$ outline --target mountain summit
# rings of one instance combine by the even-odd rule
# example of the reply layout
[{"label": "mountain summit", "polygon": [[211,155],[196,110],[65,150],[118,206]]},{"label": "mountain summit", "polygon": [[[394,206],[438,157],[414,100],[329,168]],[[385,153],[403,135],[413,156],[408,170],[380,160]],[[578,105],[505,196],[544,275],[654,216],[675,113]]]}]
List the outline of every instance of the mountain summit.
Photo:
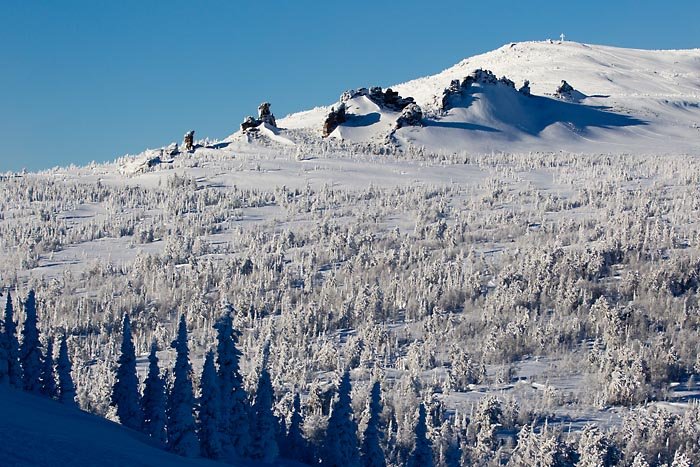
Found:
[{"label": "mountain summit", "polygon": [[400,146],[414,145],[437,151],[479,152],[506,151],[646,152],[675,153],[694,152],[700,150],[700,49],[651,51],[591,45],[572,42],[546,41],[511,43],[491,52],[466,59],[440,73],[394,86],[389,89],[363,88],[343,93],[338,103],[290,115],[280,120],[276,138],[284,137],[286,129],[297,138],[301,135],[335,138],[355,142],[389,142]]}]

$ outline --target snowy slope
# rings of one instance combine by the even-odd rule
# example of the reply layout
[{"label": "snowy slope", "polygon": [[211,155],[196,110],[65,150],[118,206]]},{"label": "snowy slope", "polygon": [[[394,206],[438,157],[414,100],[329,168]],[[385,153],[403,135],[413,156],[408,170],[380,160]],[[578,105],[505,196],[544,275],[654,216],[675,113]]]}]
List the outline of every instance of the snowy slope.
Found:
[{"label": "snowy slope", "polygon": [[[498,151],[563,150],[589,152],[697,153],[700,149],[700,49],[675,51],[652,51],[588,45],[571,42],[525,42],[506,45],[494,51],[467,59],[440,73],[391,87],[405,97],[414,97],[426,114],[423,127],[407,127],[397,131],[396,138],[400,144],[412,144],[436,150],[484,152]],[[399,113],[372,106],[365,97],[348,101],[349,120],[332,135],[352,142],[385,141]],[[440,114],[437,104],[443,91],[453,79],[462,79],[478,68],[491,70],[498,76],[507,76],[519,86],[529,79],[533,96],[528,98],[505,86],[473,86],[463,104]],[[318,136],[329,107],[290,115],[280,121],[280,128],[305,129]],[[553,95],[563,79],[583,95],[575,101],[563,101]]]},{"label": "snowy slope", "polygon": [[0,464],[4,466],[144,466],[166,465],[171,466],[204,466],[229,465],[201,459],[188,459],[171,454],[153,445],[145,436],[99,417],[71,408],[50,400],[0,386]]}]

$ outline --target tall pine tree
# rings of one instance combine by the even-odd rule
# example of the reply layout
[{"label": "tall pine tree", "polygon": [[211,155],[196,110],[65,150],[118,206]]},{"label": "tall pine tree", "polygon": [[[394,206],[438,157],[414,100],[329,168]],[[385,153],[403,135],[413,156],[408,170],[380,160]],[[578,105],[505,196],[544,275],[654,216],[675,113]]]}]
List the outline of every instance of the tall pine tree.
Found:
[{"label": "tall pine tree", "polygon": [[342,375],[338,389],[338,394],[330,415],[321,452],[321,465],[329,467],[357,467],[361,466],[357,434],[357,425],[354,419],[351,401],[351,387],[349,371],[347,369]]},{"label": "tall pine tree", "polygon": [[46,396],[53,399],[57,397],[58,394],[56,384],[56,380],[54,367],[53,350],[53,340],[50,336],[47,340],[46,351],[42,361],[41,382],[41,393]]},{"label": "tall pine tree", "polygon": [[386,463],[384,453],[381,446],[382,438],[381,415],[382,410],[380,381],[376,381],[373,385],[370,394],[367,406],[367,425],[364,431],[361,447],[361,457],[363,465],[367,467],[386,467]]},{"label": "tall pine tree", "polygon": [[232,307],[227,304],[224,308],[224,313],[214,326],[217,332],[217,353],[218,375],[221,403],[221,431],[225,436],[223,440],[225,448],[229,447],[240,457],[246,457],[250,448],[250,408],[247,395],[244,389],[242,376],[240,372],[240,361],[241,353],[237,347],[239,335],[238,331],[234,329],[233,324]]},{"label": "tall pine tree", "polygon": [[199,412],[198,423],[198,434],[200,442],[201,454],[205,457],[213,459],[221,458],[222,452],[222,448],[219,418],[220,416],[220,400],[218,384],[213,352],[209,351],[206,355],[200,382]]},{"label": "tall pine tree", "polygon": [[414,433],[414,446],[407,463],[407,467],[433,467],[433,461],[432,445],[428,435],[426,419],[426,410],[424,404],[421,402],[418,412],[418,418]]},{"label": "tall pine tree", "polygon": [[20,354],[17,333],[17,324],[14,320],[14,309],[10,291],[8,290],[4,317],[3,340],[6,347],[7,368],[7,372],[10,385],[17,388],[21,388],[23,384],[22,381],[22,370],[19,357]]},{"label": "tall pine tree", "polygon": [[301,409],[300,396],[296,392],[293,399],[291,416],[285,442],[282,449],[283,455],[289,459],[307,463],[311,461],[310,457],[308,444],[303,435],[303,419]]},{"label": "tall pine tree", "polygon": [[42,359],[41,345],[39,334],[35,294],[33,290],[30,290],[24,305],[25,311],[25,319],[22,331],[23,338],[20,348],[20,359],[22,367],[23,383],[23,388],[27,391],[34,393],[40,393],[42,385],[41,380],[42,367],[41,363]]},{"label": "tall pine tree", "polygon": [[76,392],[74,383],[72,377],[72,367],[68,353],[67,340],[65,333],[61,339],[59,350],[59,354],[57,362],[57,369],[59,384],[59,401],[67,405],[77,406],[75,400]]},{"label": "tall pine tree", "polygon": [[141,430],[143,417],[139,403],[138,380],[136,372],[136,363],[135,348],[133,342],[129,317],[126,313],[123,318],[121,351],[119,356],[116,376],[112,391],[111,400],[111,405],[116,406],[116,411],[120,421],[123,425],[133,429]]},{"label": "tall pine tree", "polygon": [[153,341],[148,358],[149,364],[148,374],[145,381],[143,395],[141,399],[141,408],[143,416],[143,431],[151,437],[163,444],[167,442],[166,433],[166,411],[165,384],[160,374],[160,369],[158,364],[157,349],[157,345]]},{"label": "tall pine tree", "polygon": [[193,457],[199,454],[199,444],[196,432],[195,419],[193,413],[195,404],[191,376],[192,370],[189,358],[188,340],[185,316],[182,315],[179,324],[177,338],[171,346],[176,350],[176,356],[173,385],[169,395],[167,411],[167,430],[168,446],[170,450],[182,456]]},{"label": "tall pine tree", "polygon": [[252,408],[253,415],[252,422],[252,440],[250,457],[255,460],[265,463],[271,463],[276,459],[279,453],[276,437],[278,422],[273,412],[274,394],[270,376],[267,367],[267,357],[264,356],[262,366],[255,396],[255,401]]}]

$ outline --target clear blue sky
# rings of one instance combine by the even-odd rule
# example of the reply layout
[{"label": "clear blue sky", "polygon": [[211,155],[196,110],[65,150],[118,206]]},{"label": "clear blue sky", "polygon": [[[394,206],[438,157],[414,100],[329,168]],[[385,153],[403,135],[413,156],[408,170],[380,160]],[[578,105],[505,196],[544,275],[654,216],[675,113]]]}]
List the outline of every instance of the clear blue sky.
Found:
[{"label": "clear blue sky", "polygon": [[511,41],[555,39],[562,31],[574,41],[640,48],[700,48],[700,4],[697,0],[649,1],[607,0],[569,1],[382,1],[201,1],[116,0],[66,1],[0,0],[0,166],[0,172],[111,160],[118,156],[179,141],[187,130],[195,129],[198,137],[223,138],[236,130],[244,115],[254,114],[260,101],[270,101],[278,119],[288,113],[334,102],[344,89],[373,85],[385,86],[437,72],[466,57],[488,51]]}]

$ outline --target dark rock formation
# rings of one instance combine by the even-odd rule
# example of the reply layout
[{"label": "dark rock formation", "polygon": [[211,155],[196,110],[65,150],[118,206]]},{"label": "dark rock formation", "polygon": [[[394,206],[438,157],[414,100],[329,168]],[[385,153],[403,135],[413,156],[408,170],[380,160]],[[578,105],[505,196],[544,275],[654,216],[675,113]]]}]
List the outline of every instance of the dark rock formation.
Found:
[{"label": "dark rock formation", "polygon": [[184,139],[183,144],[184,150],[189,152],[194,150],[194,130],[190,130],[184,135]]},{"label": "dark rock formation", "polygon": [[410,126],[422,126],[423,113],[421,108],[415,103],[411,103],[404,108],[401,114],[397,120],[395,126],[395,130],[403,127]]},{"label": "dark rock formation", "polygon": [[570,97],[575,90],[571,85],[564,80],[562,80],[560,85],[557,89],[554,95],[560,98],[565,98]]},{"label": "dark rock formation", "polygon": [[518,91],[523,94],[527,96],[530,96],[531,94],[531,90],[529,84],[530,84],[529,80],[525,80],[522,87],[520,87]]},{"label": "dark rock formation", "polygon": [[477,83],[483,85],[498,85],[507,87],[515,90],[515,85],[513,81],[504,76],[498,79],[492,71],[481,69],[477,69],[461,81],[457,80],[452,80],[450,84],[444,91],[440,99],[437,103],[442,112],[451,108],[453,98],[463,96],[473,84]]},{"label": "dark rock formation", "polygon": [[258,107],[258,111],[259,115],[257,119],[251,116],[247,116],[241,124],[240,127],[241,131],[244,132],[257,131],[257,127],[263,123],[276,127],[276,121],[274,116],[270,110],[270,103],[264,102]]},{"label": "dark rock formation", "polygon": [[335,107],[331,108],[331,111],[326,118],[323,125],[323,138],[328,137],[338,126],[346,121],[346,110],[345,103],[341,102],[336,109]]},{"label": "dark rock formation", "polygon": [[259,115],[258,118],[260,121],[268,124],[276,128],[276,121],[274,116],[270,110],[270,103],[264,101],[258,108]]},{"label": "dark rock formation", "polygon": [[401,111],[410,104],[414,103],[414,99],[411,97],[402,98],[398,93],[390,88],[387,88],[385,92],[381,87],[372,87],[368,90],[367,88],[361,88],[357,90],[350,90],[343,93],[340,100],[344,103],[353,98],[362,96],[366,96],[373,102],[379,106],[394,111],[399,112]]}]

